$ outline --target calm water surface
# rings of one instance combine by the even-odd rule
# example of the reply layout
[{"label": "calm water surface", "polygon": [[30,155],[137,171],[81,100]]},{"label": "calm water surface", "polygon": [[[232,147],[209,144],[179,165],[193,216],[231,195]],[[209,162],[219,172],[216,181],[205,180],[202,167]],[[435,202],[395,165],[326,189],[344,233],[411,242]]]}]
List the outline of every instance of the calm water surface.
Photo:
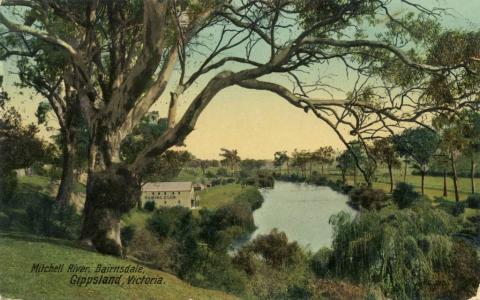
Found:
[{"label": "calm water surface", "polygon": [[346,203],[349,197],[334,191],[328,187],[316,186],[304,184],[276,181],[274,189],[262,189],[261,192],[265,200],[261,208],[254,212],[254,220],[258,229],[253,233],[252,238],[259,234],[264,234],[270,232],[274,227],[285,232],[290,240],[295,240],[301,245],[309,248],[314,251],[324,246],[330,246],[332,238],[332,227],[328,222],[331,215],[343,211],[353,214],[356,213]]}]

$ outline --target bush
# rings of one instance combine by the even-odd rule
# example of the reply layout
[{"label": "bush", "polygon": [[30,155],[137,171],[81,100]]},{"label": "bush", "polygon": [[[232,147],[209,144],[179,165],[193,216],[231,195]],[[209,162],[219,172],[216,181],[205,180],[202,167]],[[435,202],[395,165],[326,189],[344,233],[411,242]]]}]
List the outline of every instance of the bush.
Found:
[{"label": "bush", "polygon": [[178,254],[178,244],[175,240],[167,238],[160,241],[151,231],[144,229],[134,231],[131,241],[127,244],[126,252],[130,255],[142,261],[148,262],[157,268],[168,272],[177,273],[180,269],[180,264]]},{"label": "bush", "polygon": [[322,277],[322,278],[326,277],[329,273],[331,266],[332,249],[328,248],[329,247],[326,247],[322,248],[311,258],[310,263],[310,267],[317,277]]},{"label": "bush", "polygon": [[265,259],[266,263],[275,268],[286,267],[294,265],[305,259],[303,253],[297,242],[289,242],[286,234],[275,229],[274,229],[268,234],[264,235],[260,235],[253,240],[249,246],[253,252],[260,255]]},{"label": "bush", "polygon": [[155,210],[155,207],[156,205],[154,201],[146,201],[144,205],[144,209],[151,212]]},{"label": "bush", "polygon": [[191,210],[184,207],[176,206],[171,208],[163,207],[159,208],[147,221],[147,225],[148,229],[157,234],[157,236],[161,238],[172,237],[179,237],[185,230],[189,230],[189,226],[193,225],[192,223],[194,222]]},{"label": "bush", "polygon": [[249,187],[248,186],[245,190],[234,198],[234,201],[239,202],[243,201],[248,203],[250,206],[252,211],[253,211],[261,207],[264,201],[262,194],[255,188]]},{"label": "bush", "polygon": [[198,252],[196,261],[190,265],[185,274],[182,275],[182,279],[186,280],[194,285],[209,289],[219,289],[229,293],[240,295],[244,293],[247,282],[247,277],[245,273],[233,267],[231,256],[223,252],[213,251],[207,247],[201,247]]},{"label": "bush", "polygon": [[223,177],[228,176],[228,172],[226,168],[218,168],[216,174],[218,175],[216,176],[221,176]]},{"label": "bush", "polygon": [[136,230],[136,226],[132,224],[131,224],[121,228],[121,240],[122,244],[124,247],[128,247],[129,244],[133,238]]},{"label": "bush", "polygon": [[466,201],[467,203],[468,208],[476,209],[480,209],[480,194],[473,194],[469,195]]},{"label": "bush", "polygon": [[439,208],[448,213],[454,216],[457,216],[463,213],[464,213],[465,207],[465,202],[456,202],[450,201],[442,197],[435,197],[435,200],[438,204],[438,208]]},{"label": "bush", "polygon": [[209,178],[214,178],[215,176],[215,175],[212,171],[208,170],[205,174],[206,177]]},{"label": "bush", "polygon": [[[14,171],[11,171],[1,174],[0,179],[0,203],[7,205],[12,205],[12,198],[17,187],[18,182],[17,179],[16,173]],[[1,169],[0,172],[4,172]]]},{"label": "bush", "polygon": [[415,191],[413,186],[409,184],[403,182],[399,183],[398,183],[393,192],[392,196],[394,201],[400,209],[406,208],[412,205],[414,201],[418,201],[420,198],[420,194]]},{"label": "bush", "polygon": [[81,217],[76,212],[75,208],[71,205],[61,206],[53,199],[45,194],[37,193],[26,193],[21,195],[23,196],[22,202],[26,202],[26,225],[32,232],[43,235],[69,239],[74,239],[78,237],[80,231]]},{"label": "bush", "polygon": [[256,227],[255,227],[251,205],[246,201],[235,201],[216,210],[217,211],[202,210],[200,211],[201,217],[201,230],[200,237],[204,240],[212,247],[218,249],[224,249],[230,247],[234,240],[254,231]]},{"label": "bush", "polygon": [[465,209],[465,205],[466,206],[464,202],[455,202],[455,204],[453,208],[452,214],[455,216],[459,216],[459,215],[464,213]]},{"label": "bush", "polygon": [[308,183],[321,186],[327,186],[329,185],[329,181],[326,177],[318,175],[318,173],[314,173],[315,174],[311,174],[313,175],[309,177],[308,182]]},{"label": "bush", "polygon": [[368,187],[362,187],[354,189],[350,192],[350,202],[354,208],[362,207],[362,208],[370,210],[371,209],[379,209],[383,207],[388,198],[383,190],[367,188]]},{"label": "bush", "polygon": [[274,174],[276,175],[275,179],[291,182],[304,182],[306,181],[306,177],[299,174],[293,173],[289,174]]},{"label": "bush", "polygon": [[363,288],[344,281],[337,281],[326,279],[319,279],[315,284],[315,291],[316,299],[331,299],[335,300],[352,299],[365,299],[367,295],[367,291]]}]

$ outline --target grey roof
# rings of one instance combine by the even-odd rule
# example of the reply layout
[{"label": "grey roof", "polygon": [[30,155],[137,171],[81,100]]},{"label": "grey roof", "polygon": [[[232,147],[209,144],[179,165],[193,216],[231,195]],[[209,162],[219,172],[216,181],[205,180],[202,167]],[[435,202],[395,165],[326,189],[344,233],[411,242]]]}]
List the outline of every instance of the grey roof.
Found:
[{"label": "grey roof", "polygon": [[192,182],[150,182],[148,183],[147,183],[142,187],[142,191],[190,191],[192,188]]}]

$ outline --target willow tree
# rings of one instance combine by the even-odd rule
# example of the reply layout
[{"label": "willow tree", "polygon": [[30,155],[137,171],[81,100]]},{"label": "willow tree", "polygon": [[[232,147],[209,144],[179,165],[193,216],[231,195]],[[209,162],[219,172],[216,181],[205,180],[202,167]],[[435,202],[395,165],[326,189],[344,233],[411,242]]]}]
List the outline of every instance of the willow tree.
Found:
[{"label": "willow tree", "polygon": [[[102,252],[117,255],[121,254],[120,217],[134,206],[140,193],[138,175],[149,163],[174,145],[180,145],[194,128],[201,113],[219,92],[234,85],[246,88],[273,92],[306,112],[310,111],[329,125],[345,140],[338,127],[342,125],[353,126],[351,133],[355,135],[377,125],[387,126],[386,121],[414,120],[425,112],[426,107],[407,115],[395,101],[385,101],[381,104],[371,103],[358,88],[351,96],[341,100],[319,98],[318,90],[325,87],[321,81],[306,83],[305,72],[331,61],[339,61],[356,74],[362,74],[366,67],[394,61],[429,72],[441,72],[465,63],[439,67],[422,63],[422,57],[408,53],[412,43],[421,43],[436,32],[424,28],[434,27],[438,13],[406,0],[392,1],[408,5],[408,13],[390,13],[390,0],[247,0],[232,1],[222,0],[130,0],[106,1],[4,0],[0,9],[0,22],[3,26],[2,37],[20,36],[26,39],[35,38],[51,44],[68,56],[68,68],[63,77],[75,94],[89,133],[89,155],[87,192],[81,238]],[[126,163],[120,160],[120,143],[160,98],[169,98],[168,117],[169,129],[138,153],[132,162]],[[196,93],[183,114],[177,117],[178,100],[190,89]],[[288,90],[289,82],[282,81],[277,74],[283,74],[290,77],[297,88]],[[370,36],[365,28],[375,26],[380,30],[375,36]]]}]

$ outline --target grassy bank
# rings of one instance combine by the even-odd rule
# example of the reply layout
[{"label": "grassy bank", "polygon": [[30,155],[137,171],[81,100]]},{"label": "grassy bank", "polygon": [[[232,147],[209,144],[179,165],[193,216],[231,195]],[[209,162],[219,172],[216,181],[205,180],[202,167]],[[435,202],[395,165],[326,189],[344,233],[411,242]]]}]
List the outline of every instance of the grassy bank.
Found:
[{"label": "grassy bank", "polygon": [[214,209],[232,202],[236,196],[242,193],[245,189],[239,184],[228,184],[224,185],[220,185],[209,188],[199,192],[200,200],[200,206],[206,208],[210,209]]},{"label": "grassy bank", "polygon": [[[443,196],[443,177],[429,176],[425,176],[425,194],[431,198]],[[459,178],[459,191],[460,199],[465,200],[471,192],[470,178]],[[389,177],[385,174],[380,174],[376,176],[376,180],[373,184],[373,187],[385,190],[385,191],[389,193],[390,185]],[[419,192],[421,187],[421,176],[408,174],[406,178],[406,182],[413,185]],[[447,199],[453,201],[454,201],[454,189],[452,180],[449,176],[447,179]],[[394,175],[394,185],[398,182],[403,182],[403,174],[397,171]],[[341,180],[341,175],[337,173],[332,172],[325,176],[333,180]],[[354,184],[353,176],[350,175],[346,177],[349,184]],[[363,178],[359,172],[357,177],[358,183],[364,182]],[[475,184],[480,190],[480,178],[475,178]]]},{"label": "grassy bank", "polygon": [[[77,248],[73,242],[68,242],[63,240],[22,235],[0,233],[0,296],[5,297],[27,299],[236,299],[224,293],[193,287],[170,274],[146,268],[144,273],[134,273],[128,275],[134,275],[163,278],[163,283],[159,285],[137,284],[107,285],[93,285],[85,287],[80,287],[70,284],[71,277],[75,274],[79,275],[96,276],[101,274],[92,272],[97,264],[120,266],[136,264],[130,261],[102,255]],[[71,264],[87,266],[92,269],[90,273],[68,273],[64,271],[60,273],[30,273],[32,265],[37,263]],[[107,276],[115,276],[117,273],[108,273]]]}]

